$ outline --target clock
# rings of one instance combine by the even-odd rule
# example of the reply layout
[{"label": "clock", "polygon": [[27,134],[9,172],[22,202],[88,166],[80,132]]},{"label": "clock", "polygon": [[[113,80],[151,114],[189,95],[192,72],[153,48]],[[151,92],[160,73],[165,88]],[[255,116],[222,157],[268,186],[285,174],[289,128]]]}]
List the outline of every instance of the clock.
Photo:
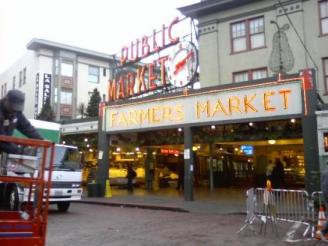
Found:
[{"label": "clock", "polygon": [[176,87],[183,87],[194,81],[197,70],[198,64],[198,53],[196,48],[194,44],[190,42],[184,41],[177,44],[174,48],[174,50],[168,59],[169,64],[167,68],[167,73],[170,83]]}]

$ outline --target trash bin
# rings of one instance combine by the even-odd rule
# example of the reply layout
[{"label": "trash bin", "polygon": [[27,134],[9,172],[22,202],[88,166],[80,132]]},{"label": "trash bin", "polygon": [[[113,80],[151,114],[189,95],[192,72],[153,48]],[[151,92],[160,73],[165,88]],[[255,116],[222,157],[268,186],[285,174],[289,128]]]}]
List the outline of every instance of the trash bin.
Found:
[{"label": "trash bin", "polygon": [[88,197],[101,197],[103,196],[101,190],[101,185],[96,183],[88,183],[87,187],[88,189]]}]

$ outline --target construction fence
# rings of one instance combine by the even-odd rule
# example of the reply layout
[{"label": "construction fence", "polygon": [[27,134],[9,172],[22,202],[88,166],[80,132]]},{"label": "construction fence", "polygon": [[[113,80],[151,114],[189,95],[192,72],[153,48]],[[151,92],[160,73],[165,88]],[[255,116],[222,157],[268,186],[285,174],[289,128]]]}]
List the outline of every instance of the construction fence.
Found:
[{"label": "construction fence", "polygon": [[260,232],[265,234],[267,225],[271,224],[272,229],[278,236],[277,221],[283,221],[290,222],[294,224],[302,224],[305,228],[302,234],[305,237],[314,238],[317,224],[318,224],[318,216],[320,207],[325,206],[322,192],[314,192],[311,194],[304,190],[275,189],[259,188],[252,188],[246,191],[247,198],[246,201],[247,214],[245,222],[238,232],[239,233],[248,227],[252,230],[255,230],[253,225],[256,221],[260,222]]}]

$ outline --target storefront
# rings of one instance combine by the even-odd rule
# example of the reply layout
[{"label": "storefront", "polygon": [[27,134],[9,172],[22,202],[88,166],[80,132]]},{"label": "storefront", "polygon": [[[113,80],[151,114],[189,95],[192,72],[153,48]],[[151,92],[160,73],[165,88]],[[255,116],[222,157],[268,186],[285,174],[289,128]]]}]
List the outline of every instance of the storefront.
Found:
[{"label": "storefront", "polygon": [[[119,102],[109,102],[102,107],[101,130],[99,137],[99,153],[98,182],[104,184],[108,171],[109,166],[111,169],[109,177],[113,178],[124,177],[124,171],[127,165],[132,165],[137,169],[138,177],[136,182],[146,188],[157,189],[167,187],[179,187],[180,165],[184,164],[184,195],[186,200],[193,200],[193,186],[205,182],[209,188],[239,186],[244,187],[263,184],[272,163],[279,157],[284,166],[286,187],[305,187],[310,190],[318,186],[319,169],[318,164],[315,109],[316,105],[314,82],[309,85],[308,77],[298,76],[278,80],[274,79],[255,83],[251,82],[186,91]],[[125,144],[126,149],[116,141],[118,134]]]},{"label": "storefront", "polygon": [[205,185],[212,191],[215,187],[248,186],[262,186],[272,170],[274,163],[279,159],[285,175],[285,186],[296,187],[304,187],[308,190],[318,189],[319,179],[317,121],[314,113],[317,108],[316,89],[312,70],[303,71],[301,75],[279,76],[261,81],[235,83],[198,89],[193,86],[198,77],[198,52],[191,39],[181,41],[175,30],[180,20],[174,19],[169,25],[158,32],[154,31],[151,36],[145,36],[122,48],[120,62],[116,76],[108,84],[108,102],[101,105],[99,111],[98,159],[97,182],[105,190],[105,183],[108,178],[113,185],[122,183],[128,166],[133,166],[137,173],[135,184],[148,189],[155,190],[169,187],[184,188],[183,192],[185,200],[193,200],[194,186]]}]

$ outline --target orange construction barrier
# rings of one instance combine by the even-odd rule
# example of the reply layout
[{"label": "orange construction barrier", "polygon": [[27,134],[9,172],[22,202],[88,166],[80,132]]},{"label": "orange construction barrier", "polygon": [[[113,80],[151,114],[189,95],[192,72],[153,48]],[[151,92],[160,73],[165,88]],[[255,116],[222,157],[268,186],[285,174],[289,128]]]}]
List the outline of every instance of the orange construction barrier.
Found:
[{"label": "orange construction barrier", "polygon": [[[317,230],[320,231],[318,230],[322,230],[326,222],[325,210],[323,206],[321,205],[319,209],[318,218]],[[316,238],[319,239],[321,239],[319,235],[317,234],[316,233]]]},{"label": "orange construction barrier", "polygon": [[54,144],[48,141],[29,139],[23,139],[0,135],[0,141],[5,142],[19,144],[23,146],[32,147],[40,149],[40,159],[31,165],[31,173],[24,173],[27,175],[20,175],[13,173],[7,172],[11,167],[11,170],[26,170],[27,162],[20,156],[16,155],[15,159],[22,158],[18,161],[10,164],[11,166],[4,165],[6,172],[0,173],[0,182],[9,183],[17,183],[29,187],[28,196],[28,200],[25,207],[24,205],[21,210],[10,211],[6,210],[0,210],[0,246],[46,246],[46,232],[48,215],[49,193],[51,182],[51,175],[54,157]]}]

